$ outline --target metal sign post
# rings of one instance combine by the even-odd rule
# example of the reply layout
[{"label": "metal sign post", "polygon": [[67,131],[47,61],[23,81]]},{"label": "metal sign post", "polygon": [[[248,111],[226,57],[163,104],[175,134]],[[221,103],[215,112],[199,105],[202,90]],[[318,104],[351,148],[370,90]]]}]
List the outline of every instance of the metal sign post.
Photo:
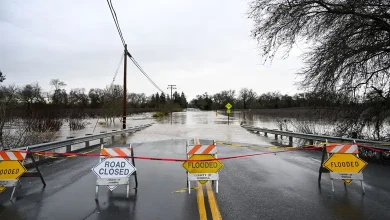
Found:
[{"label": "metal sign post", "polygon": [[227,110],[226,113],[227,111],[228,117],[228,126],[230,121],[230,116],[231,110],[230,110],[232,107],[233,106],[229,103],[228,102],[225,106]]}]

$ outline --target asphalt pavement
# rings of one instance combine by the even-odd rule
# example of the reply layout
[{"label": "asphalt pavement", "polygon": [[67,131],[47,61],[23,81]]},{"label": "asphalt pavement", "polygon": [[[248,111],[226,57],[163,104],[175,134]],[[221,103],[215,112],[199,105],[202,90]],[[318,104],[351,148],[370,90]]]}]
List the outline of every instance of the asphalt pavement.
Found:
[{"label": "asphalt pavement", "polygon": [[[363,195],[359,182],[354,182],[345,188],[342,181],[335,181],[335,192],[332,193],[329,175],[325,173],[320,186],[317,181],[321,152],[282,152],[278,149],[265,147],[246,147],[218,145],[219,157],[231,156],[264,152],[277,152],[273,154],[227,160],[223,160],[224,166],[220,173],[219,190],[218,195],[212,185],[200,187],[195,183],[191,195],[186,189],[186,174],[180,162],[172,162],[149,160],[136,160],[139,185],[137,190],[131,189],[130,198],[126,198],[126,190],[124,186],[120,186],[111,193],[106,187],[100,186],[99,201],[95,202],[95,191],[96,175],[90,170],[99,162],[97,157],[79,157],[63,159],[40,166],[48,186],[43,189],[39,178],[21,178],[23,185],[16,193],[16,198],[12,202],[8,201],[10,189],[0,194],[0,220],[11,220],[21,219],[36,220],[74,220],[142,219],[189,219],[303,219],[390,219],[390,167],[370,163],[364,171],[366,193]],[[133,144],[135,156],[185,159],[185,139],[160,140]],[[212,140],[200,140],[201,144],[209,144]],[[270,140],[261,136],[265,141]],[[248,133],[248,136],[256,135]],[[113,146],[124,146],[117,144]]]}]

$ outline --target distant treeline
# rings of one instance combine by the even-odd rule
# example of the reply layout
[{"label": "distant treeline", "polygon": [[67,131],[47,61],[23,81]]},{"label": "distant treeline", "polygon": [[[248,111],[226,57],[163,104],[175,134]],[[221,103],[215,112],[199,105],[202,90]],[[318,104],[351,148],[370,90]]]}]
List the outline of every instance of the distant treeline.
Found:
[{"label": "distant treeline", "polygon": [[[80,110],[87,109],[102,109],[103,114],[109,116],[120,115],[123,103],[123,89],[121,85],[111,85],[103,89],[99,88],[91,88],[88,92],[83,88],[70,89],[69,94],[64,88],[67,84],[57,79],[53,79],[50,84],[55,88],[50,92],[44,92],[38,83],[25,85],[21,87],[15,86],[1,86],[0,91],[0,100],[3,104],[7,103],[15,109],[23,109],[27,115],[33,114],[38,109],[76,109]],[[187,107],[187,101],[184,92],[180,94],[175,91],[171,100],[169,94],[159,93],[148,96],[144,93],[127,93],[127,106],[130,114],[133,109],[157,110],[167,110],[172,107],[174,111]],[[138,110],[134,110],[134,112],[141,112]]]},{"label": "distant treeline", "polygon": [[251,89],[243,88],[237,94],[235,90],[228,90],[222,91],[213,95],[206,93],[202,95],[197,95],[189,104],[190,107],[198,108],[202,110],[208,110],[225,109],[225,105],[230,102],[233,106],[233,109],[275,109],[284,108],[307,107],[337,107],[354,104],[360,102],[356,99],[352,99],[348,94],[326,93],[328,94],[311,92],[305,93],[298,93],[294,95],[281,94],[280,92],[268,92],[259,95]]}]

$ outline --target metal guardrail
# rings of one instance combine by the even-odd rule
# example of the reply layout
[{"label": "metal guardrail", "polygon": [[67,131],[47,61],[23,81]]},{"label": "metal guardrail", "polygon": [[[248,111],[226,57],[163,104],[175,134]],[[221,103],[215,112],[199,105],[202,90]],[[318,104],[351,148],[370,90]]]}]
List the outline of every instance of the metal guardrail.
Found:
[{"label": "metal guardrail", "polygon": [[89,145],[89,141],[97,140],[100,139],[100,143],[102,144],[104,138],[108,138],[109,137],[113,138],[114,136],[129,133],[133,133],[141,130],[151,126],[153,124],[147,124],[145,125],[137,126],[126,129],[116,130],[112,130],[112,132],[101,132],[101,134],[88,134],[84,137],[69,138],[66,140],[56,141],[44,143],[33,145],[28,146],[14,149],[12,150],[24,150],[28,147],[30,149],[29,150],[38,152],[39,151],[47,151],[56,149],[64,147],[66,147],[66,152],[70,152],[71,150],[71,146],[77,144],[82,143],[86,143],[86,147],[92,147],[90,146]]},{"label": "metal guardrail", "polygon": [[291,132],[293,131],[283,131],[275,129],[273,129],[261,128],[248,125],[242,125],[240,126],[250,131],[258,132],[262,132],[266,134],[270,133],[271,134],[297,138],[302,139],[314,141],[318,141],[339,142],[351,142],[355,141],[358,143],[363,143],[367,144],[374,145],[373,147],[379,149],[390,150],[390,146],[382,146],[387,143],[376,141],[360,139],[357,139],[340,137],[336,137],[323,135],[310,134]]}]

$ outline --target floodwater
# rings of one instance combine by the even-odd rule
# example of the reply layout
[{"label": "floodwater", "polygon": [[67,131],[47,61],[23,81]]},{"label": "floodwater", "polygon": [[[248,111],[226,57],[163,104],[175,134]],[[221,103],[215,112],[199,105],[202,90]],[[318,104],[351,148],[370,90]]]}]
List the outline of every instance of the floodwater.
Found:
[{"label": "floodwater", "polygon": [[[263,137],[256,135],[252,135],[240,126],[243,119],[240,113],[234,113],[229,117],[225,114],[217,113],[214,111],[201,111],[194,109],[189,109],[184,112],[175,112],[171,115],[156,119],[152,117],[153,113],[147,113],[137,114],[127,117],[127,126],[131,127],[150,123],[154,123],[154,125],[141,132],[137,132],[137,135],[129,136],[131,142],[157,141],[175,139],[189,139],[196,138],[212,140],[247,143],[257,143],[266,144]],[[121,129],[122,123],[117,119],[115,123],[101,123],[106,121],[102,119],[89,119],[87,127],[83,130],[71,131],[66,123],[59,132],[57,139],[63,140],[70,136],[77,137],[83,136],[86,134],[97,134],[102,131],[110,131],[116,129]],[[270,120],[256,121],[256,125],[269,128],[276,128],[277,122]]]}]

